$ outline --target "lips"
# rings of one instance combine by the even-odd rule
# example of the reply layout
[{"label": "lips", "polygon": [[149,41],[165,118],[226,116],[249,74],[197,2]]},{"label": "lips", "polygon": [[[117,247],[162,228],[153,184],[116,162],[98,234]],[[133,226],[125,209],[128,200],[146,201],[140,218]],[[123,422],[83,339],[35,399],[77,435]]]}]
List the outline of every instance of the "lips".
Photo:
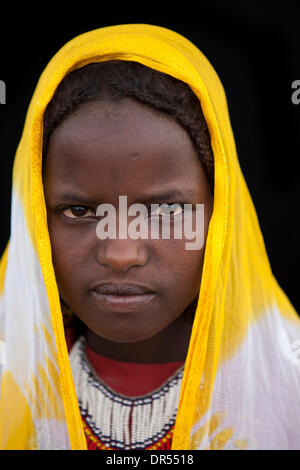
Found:
[{"label": "lips", "polygon": [[156,298],[156,294],[148,288],[140,285],[124,283],[114,283],[111,282],[107,283],[102,283],[95,286],[91,292],[93,296],[104,308],[116,313],[128,313],[142,310],[151,302]]},{"label": "lips", "polygon": [[146,287],[134,284],[124,283],[116,283],[111,282],[107,283],[102,283],[94,287],[94,289],[101,294],[124,295],[141,295],[150,293],[154,291],[152,291]]}]

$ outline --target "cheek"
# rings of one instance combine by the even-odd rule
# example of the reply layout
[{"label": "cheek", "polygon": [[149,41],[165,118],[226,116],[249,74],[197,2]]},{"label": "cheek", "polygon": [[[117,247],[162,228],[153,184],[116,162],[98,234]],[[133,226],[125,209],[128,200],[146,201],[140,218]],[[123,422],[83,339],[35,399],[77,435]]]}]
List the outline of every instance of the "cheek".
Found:
[{"label": "cheek", "polygon": [[48,220],[48,226],[51,243],[53,265],[59,290],[62,293],[67,290],[78,291],[82,281],[84,263],[87,261],[89,254],[89,245],[83,241],[82,233],[73,229],[66,230],[62,225],[53,218],[49,217]]},{"label": "cheek", "polygon": [[174,303],[178,302],[185,306],[199,293],[204,256],[204,248],[200,250],[185,250],[185,244],[186,240],[169,240],[167,241],[159,241],[159,245],[156,250],[157,258],[157,265],[155,269],[161,278],[168,296],[170,302]]},{"label": "cheek", "polygon": [[[169,304],[184,310],[199,293],[202,275],[205,251],[206,242],[209,224],[213,208],[213,203],[209,200],[204,205],[204,227],[200,226],[203,233],[203,238],[199,237],[204,242],[194,243],[197,237],[190,239],[184,238],[181,240],[158,240],[155,248],[157,257],[157,265],[155,270],[159,273],[164,284],[168,299]],[[192,249],[187,249],[187,246],[192,246]],[[193,225],[193,232],[197,227]]]}]

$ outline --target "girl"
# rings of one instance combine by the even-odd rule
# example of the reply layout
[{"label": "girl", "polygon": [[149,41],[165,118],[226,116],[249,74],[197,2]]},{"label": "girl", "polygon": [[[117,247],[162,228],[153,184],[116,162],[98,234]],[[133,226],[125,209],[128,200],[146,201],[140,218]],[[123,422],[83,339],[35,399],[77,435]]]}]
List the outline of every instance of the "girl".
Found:
[{"label": "girl", "polygon": [[[212,67],[195,46],[173,31],[150,25],[118,25],[99,29],[74,38],[58,52],[42,74],[29,108],[14,167],[11,238],[1,262],[1,338],[6,348],[6,361],[1,370],[0,433],[1,449],[295,449],[300,445],[299,418],[299,363],[295,347],[300,336],[299,317],[272,275],[253,205],[239,166],[222,87]],[[120,214],[119,197],[127,196],[128,205],[142,203],[149,209],[154,203],[158,212],[150,212],[147,224],[156,218],[160,224],[157,238],[98,237],[99,204],[112,204]],[[166,212],[176,204],[170,225],[174,231],[178,215],[186,217],[185,208],[203,205],[203,245],[198,250],[186,250],[186,237],[163,239],[161,231]]]}]

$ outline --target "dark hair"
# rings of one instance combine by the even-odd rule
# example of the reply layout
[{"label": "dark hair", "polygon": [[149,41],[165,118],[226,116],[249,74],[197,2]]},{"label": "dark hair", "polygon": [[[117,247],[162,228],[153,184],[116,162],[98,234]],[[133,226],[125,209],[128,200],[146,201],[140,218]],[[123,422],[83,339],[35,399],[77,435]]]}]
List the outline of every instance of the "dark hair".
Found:
[{"label": "dark hair", "polygon": [[65,118],[76,110],[80,105],[89,101],[104,100],[116,101],[126,97],[133,98],[150,107],[173,116],[184,129],[188,132],[197,152],[209,182],[212,194],[214,186],[214,162],[209,133],[202,111],[199,100],[187,84],[171,76],[145,66],[137,62],[121,60],[110,60],[102,62],[89,64],[71,72],[60,82],[44,114],[43,163],[46,157],[48,143],[52,132]]},{"label": "dark hair", "polygon": [[[214,162],[209,133],[201,107],[200,101],[187,84],[171,76],[150,68],[137,62],[124,60],[109,60],[97,63],[92,63],[72,71],[63,78],[56,90],[44,113],[43,152],[43,169],[46,157],[48,142],[53,131],[64,119],[75,111],[84,103],[97,100],[116,101],[126,97],[130,97],[150,107],[170,115],[187,131],[193,143],[208,180],[212,195],[214,190]],[[187,308],[185,317],[192,321],[196,305],[195,301]]]}]

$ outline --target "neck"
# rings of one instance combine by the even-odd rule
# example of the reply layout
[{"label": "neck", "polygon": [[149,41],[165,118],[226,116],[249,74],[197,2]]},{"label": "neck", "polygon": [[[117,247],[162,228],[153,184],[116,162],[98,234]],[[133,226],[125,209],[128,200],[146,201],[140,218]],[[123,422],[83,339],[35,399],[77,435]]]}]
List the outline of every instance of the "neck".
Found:
[{"label": "neck", "polygon": [[119,343],[108,340],[97,335],[87,327],[85,334],[88,346],[95,352],[112,359],[126,362],[141,363],[160,363],[185,361],[187,355],[190,337],[192,328],[192,324],[185,321],[182,315],[173,322],[162,331],[152,337],[139,342],[129,343]]}]

